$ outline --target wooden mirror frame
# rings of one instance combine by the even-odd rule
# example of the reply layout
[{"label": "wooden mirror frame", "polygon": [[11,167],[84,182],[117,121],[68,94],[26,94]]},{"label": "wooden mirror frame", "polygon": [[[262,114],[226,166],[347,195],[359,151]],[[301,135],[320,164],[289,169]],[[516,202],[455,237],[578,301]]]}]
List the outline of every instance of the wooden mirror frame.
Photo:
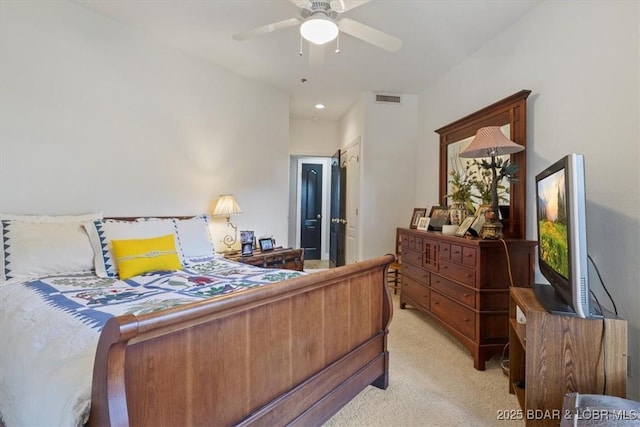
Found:
[{"label": "wooden mirror frame", "polygon": [[[510,140],[526,147],[526,100],[531,92],[530,90],[523,90],[436,130],[440,137],[439,202],[444,203],[447,192],[448,175],[447,166],[447,149],[448,145],[464,139],[473,136],[479,128],[490,126],[499,126],[510,125]],[[510,186],[510,212],[509,219],[503,219],[505,237],[525,239],[526,217],[526,149],[510,156],[511,163],[518,165],[517,182],[512,182]]]}]

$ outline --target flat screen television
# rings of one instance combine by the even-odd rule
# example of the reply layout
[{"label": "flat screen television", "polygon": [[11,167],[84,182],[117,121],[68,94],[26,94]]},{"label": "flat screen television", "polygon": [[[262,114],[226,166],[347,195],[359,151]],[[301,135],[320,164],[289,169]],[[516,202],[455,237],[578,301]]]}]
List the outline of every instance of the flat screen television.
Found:
[{"label": "flat screen television", "polygon": [[576,316],[584,318],[600,316],[590,297],[588,273],[587,238],[585,198],[585,172],[583,155],[574,153],[564,156],[536,176],[536,202],[538,241],[538,260],[540,271],[549,282],[550,286],[545,284],[535,284],[534,291],[543,307],[549,312]]}]

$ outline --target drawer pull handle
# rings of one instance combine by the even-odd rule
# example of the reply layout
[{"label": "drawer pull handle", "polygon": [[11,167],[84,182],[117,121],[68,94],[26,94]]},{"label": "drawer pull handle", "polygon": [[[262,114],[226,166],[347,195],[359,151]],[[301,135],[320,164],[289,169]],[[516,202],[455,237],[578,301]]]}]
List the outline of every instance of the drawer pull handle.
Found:
[{"label": "drawer pull handle", "polygon": [[465,318],[464,320],[465,322],[469,322],[471,320],[469,318]]},{"label": "drawer pull handle", "polygon": [[464,297],[466,298],[470,296],[470,294],[466,293],[464,293],[463,296]]},{"label": "drawer pull handle", "polygon": [[455,251],[454,254],[456,254],[460,253],[460,251]]},{"label": "drawer pull handle", "polygon": [[467,275],[465,276],[469,278],[473,276],[471,274],[467,274]]},{"label": "drawer pull handle", "polygon": [[439,301],[434,301],[434,304],[437,305],[439,304]]}]

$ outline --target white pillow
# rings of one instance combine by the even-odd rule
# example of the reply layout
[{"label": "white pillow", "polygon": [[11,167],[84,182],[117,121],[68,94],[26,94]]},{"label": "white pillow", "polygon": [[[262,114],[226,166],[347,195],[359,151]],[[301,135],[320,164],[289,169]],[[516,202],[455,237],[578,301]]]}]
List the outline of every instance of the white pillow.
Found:
[{"label": "white pillow", "polygon": [[156,221],[160,222],[164,221],[173,222],[176,228],[177,244],[183,266],[210,260],[214,258],[222,257],[222,255],[217,254],[211,237],[207,215],[198,215],[187,219],[173,218],[158,218],[146,217],[137,219],[138,222],[151,221]]},{"label": "white pillow", "polygon": [[48,216],[22,215],[0,214],[3,243],[1,260],[0,283],[12,277],[35,277],[56,274],[92,271],[93,267],[93,251],[86,232],[82,226],[83,222],[102,218],[102,212],[82,215]]},{"label": "white pillow", "polygon": [[183,264],[186,265],[198,262],[207,261],[213,258],[221,257],[216,253],[212,240],[207,215],[202,215],[187,219],[174,219],[176,225],[178,236],[178,240],[183,256]]},{"label": "white pillow", "polygon": [[80,223],[88,221],[99,220],[103,218],[103,212],[99,212],[97,213],[93,213],[77,215],[63,215],[55,216],[33,215],[22,215],[6,214],[0,213],[0,220],[6,220],[37,223]]},{"label": "white pillow", "polygon": [[[89,237],[94,254],[94,260],[96,275],[100,277],[117,277],[117,267],[112,250],[111,240],[137,239],[150,238],[171,234],[176,235],[176,224],[171,220],[141,221],[101,220],[85,223],[84,225]],[[179,248],[178,243],[175,248]]]}]

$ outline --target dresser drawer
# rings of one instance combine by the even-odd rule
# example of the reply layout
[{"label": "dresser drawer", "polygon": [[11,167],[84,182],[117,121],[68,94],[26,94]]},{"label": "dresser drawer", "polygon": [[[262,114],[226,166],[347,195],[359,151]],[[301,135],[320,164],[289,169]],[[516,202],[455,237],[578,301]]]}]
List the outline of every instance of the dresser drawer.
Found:
[{"label": "dresser drawer", "polygon": [[438,275],[434,274],[431,280],[431,288],[440,292],[472,308],[475,308],[476,304],[475,292],[463,286],[457,284]]},{"label": "dresser drawer", "polygon": [[407,234],[403,233],[400,238],[401,244],[404,247],[412,250],[421,251],[423,250],[423,241],[422,237],[411,234]]},{"label": "dresser drawer", "polygon": [[402,284],[401,292],[403,297],[407,297],[423,308],[429,311],[430,303],[430,289],[420,284],[409,277],[403,277]]},{"label": "dresser drawer", "polygon": [[451,258],[451,244],[446,242],[441,242],[439,245],[439,249],[440,259],[443,260],[450,260]]},{"label": "dresser drawer", "polygon": [[403,280],[405,277],[409,277],[422,284],[428,286],[430,283],[430,273],[423,269],[414,265],[403,263],[402,266],[402,274]]},{"label": "dresser drawer", "polygon": [[444,259],[441,263],[439,272],[447,278],[458,281],[465,284],[475,287],[476,283],[476,270],[473,268],[464,266],[459,264],[455,264],[449,261],[444,261]]},{"label": "dresser drawer", "polygon": [[451,247],[450,252],[451,250],[450,259],[453,261],[458,263],[462,262],[463,247],[460,245],[451,244]]},{"label": "dresser drawer", "polygon": [[469,247],[463,246],[462,249],[462,262],[463,264],[471,267],[474,268],[476,267],[477,256],[477,252],[476,248]]},{"label": "dresser drawer", "polygon": [[460,245],[447,243],[440,243],[440,253],[441,259],[446,260],[450,260],[457,263],[462,263],[468,266],[472,267],[476,267],[476,249],[474,248]]},{"label": "dresser drawer", "polygon": [[475,339],[475,325],[476,319],[473,311],[445,297],[434,291],[431,294],[431,312],[449,326],[471,339]]},{"label": "dresser drawer", "polygon": [[423,256],[422,253],[409,249],[403,251],[401,260],[402,264],[412,264],[418,266],[422,266],[422,260]]}]

